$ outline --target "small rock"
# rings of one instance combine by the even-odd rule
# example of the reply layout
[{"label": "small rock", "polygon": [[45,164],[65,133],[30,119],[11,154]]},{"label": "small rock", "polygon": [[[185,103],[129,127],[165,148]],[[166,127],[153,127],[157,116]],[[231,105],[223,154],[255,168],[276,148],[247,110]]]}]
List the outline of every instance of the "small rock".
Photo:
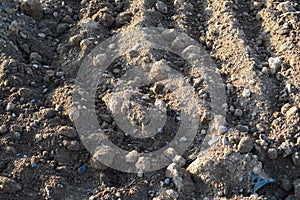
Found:
[{"label": "small rock", "polygon": [[179,142],[183,143],[181,142],[186,142],[187,140],[188,139],[184,136],[180,138],[179,141]]},{"label": "small rock", "polygon": [[183,167],[181,166],[185,165],[186,161],[182,156],[178,155],[176,155],[173,159],[172,161],[174,161],[172,162],[178,164],[176,165]]},{"label": "small rock", "polygon": [[183,3],[183,7],[185,11],[194,11],[194,7],[192,3],[188,2],[184,2],[186,3]]},{"label": "small rock", "polygon": [[171,164],[167,167],[166,176],[173,179],[173,181],[176,187],[179,191],[184,187],[183,180],[183,179],[180,175],[179,169],[180,170],[176,164],[174,163],[173,163]]},{"label": "small rock", "polygon": [[12,102],[9,102],[6,107],[6,111],[10,111],[14,110],[15,106]]},{"label": "small rock", "polygon": [[295,106],[291,107],[286,113],[286,117],[288,118],[292,117],[296,112],[297,114],[298,108]]},{"label": "small rock", "polygon": [[127,23],[131,20],[131,15],[128,13],[122,12],[124,13],[121,13],[117,16],[116,21],[116,26],[119,27],[126,24]]},{"label": "small rock", "polygon": [[179,6],[183,5],[184,1],[185,0],[174,0],[173,6],[174,5],[175,6]]},{"label": "small rock", "polygon": [[1,125],[0,128],[0,134],[4,134],[8,132],[8,130],[6,126],[5,125]]},{"label": "small rock", "polygon": [[262,71],[263,74],[268,75],[270,74],[270,72],[269,68],[265,67],[263,67],[261,71]]},{"label": "small rock", "polygon": [[162,3],[164,2],[158,1],[155,6],[156,6],[156,9],[160,12],[164,14],[167,14],[168,13],[168,9],[166,5],[167,4]]},{"label": "small rock", "polygon": [[106,10],[100,9],[97,13],[92,16],[92,19],[108,28],[109,28],[113,25],[114,21],[115,21],[113,16],[110,12]]},{"label": "small rock", "polygon": [[79,45],[81,40],[83,40],[83,36],[79,34],[74,36],[73,36],[69,38],[69,45],[72,46],[78,46]]},{"label": "small rock", "polygon": [[292,156],[292,160],[295,166],[300,167],[300,152],[295,152]]},{"label": "small rock", "polygon": [[41,55],[40,55],[36,52],[32,52],[30,55],[30,59],[29,57],[30,62],[39,63],[43,62],[42,61],[42,59]]},{"label": "small rock", "polygon": [[143,170],[139,170],[137,174],[137,176],[141,178],[141,176],[142,178],[144,174]]},{"label": "small rock", "polygon": [[77,137],[77,132],[73,127],[63,126],[59,128],[58,133],[58,134],[66,136],[70,138],[74,138]]},{"label": "small rock", "polygon": [[44,108],[46,109],[42,109],[39,113],[39,116],[43,119],[52,119],[55,115],[56,117],[57,111],[55,109],[49,108]]},{"label": "small rock", "polygon": [[247,89],[245,88],[242,93],[242,96],[246,98],[250,97],[251,95],[251,93],[250,89]]},{"label": "small rock", "polygon": [[101,163],[97,157],[98,156],[93,155],[89,162],[91,167],[95,168],[93,169],[102,170],[106,170],[108,167],[102,163]]},{"label": "small rock", "polygon": [[38,33],[38,37],[42,38],[43,40],[46,36],[46,34],[45,33]]},{"label": "small rock", "polygon": [[116,68],[114,70],[113,68],[113,73],[118,74],[122,71],[120,70],[122,69]]},{"label": "small rock", "polygon": [[100,118],[105,121],[105,122],[110,123],[112,122],[112,118],[108,115],[104,114],[100,114]]},{"label": "small rock", "polygon": [[151,166],[151,162],[145,157],[140,156],[135,164],[136,168],[143,170],[141,171],[146,171],[150,170]]},{"label": "small rock", "polygon": [[20,8],[22,12],[26,14],[35,18],[39,18],[43,17],[43,14],[42,5],[39,0],[21,0],[21,3]]},{"label": "small rock", "polygon": [[183,39],[179,36],[177,36],[173,41],[171,44],[171,46],[172,50],[173,50],[175,51],[184,49],[186,46],[186,44]]},{"label": "small rock", "polygon": [[286,2],[279,3],[276,8],[277,10],[284,13],[289,12],[294,12],[295,10],[295,9],[292,5],[290,1],[284,1]]},{"label": "small rock", "polygon": [[4,149],[5,154],[10,155],[16,155],[16,151],[14,147],[10,146],[6,146]]},{"label": "small rock", "polygon": [[32,94],[32,90],[25,88],[20,88],[18,92],[19,96],[23,98],[29,98]]},{"label": "small rock", "polygon": [[79,151],[80,149],[80,145],[78,141],[74,140],[72,141],[71,141],[67,147],[68,150],[73,151]]},{"label": "small rock", "polygon": [[238,151],[241,153],[249,153],[253,148],[253,140],[249,137],[243,137],[240,141],[238,145]]},{"label": "small rock", "polygon": [[267,152],[268,158],[272,160],[273,160],[277,159],[278,155],[278,151],[274,148],[269,148]]},{"label": "small rock", "polygon": [[175,199],[179,197],[178,191],[177,193],[176,191],[172,189],[168,189],[167,191],[166,189],[166,194],[173,199]]},{"label": "small rock", "polygon": [[300,199],[300,179],[296,180],[293,182],[293,184],[295,189],[294,196],[295,194],[295,199]]},{"label": "small rock", "polygon": [[253,9],[258,9],[262,8],[263,4],[262,2],[254,1],[252,5]]},{"label": "small rock", "polygon": [[138,152],[135,150],[131,151],[125,156],[125,161],[131,163],[136,163],[138,159]]},{"label": "small rock", "polygon": [[73,24],[74,22],[73,18],[69,15],[67,15],[61,20],[64,22],[69,24]]},{"label": "small rock", "polygon": [[223,134],[227,132],[228,130],[229,129],[225,126],[221,125],[219,128],[218,133]]},{"label": "small rock", "polygon": [[151,9],[153,6],[154,8],[154,6],[156,2],[156,0],[144,0],[144,7],[147,9]]},{"label": "small rock", "polygon": [[286,112],[290,109],[291,105],[288,103],[284,104],[281,108],[281,112],[282,114],[286,114]]},{"label": "small rock", "polygon": [[57,33],[60,34],[64,33],[65,32],[69,29],[69,25],[66,23],[60,23],[62,24],[58,24],[57,29]]},{"label": "small rock", "polygon": [[280,187],[287,192],[289,192],[292,188],[293,184],[292,183],[289,179],[281,179],[281,182]]},{"label": "small rock", "polygon": [[168,78],[168,73],[169,73],[168,69],[169,69],[166,65],[164,60],[160,60],[160,61],[155,62],[152,67],[150,71],[150,76],[151,78],[156,80],[157,81],[158,81]]},{"label": "small rock", "polygon": [[14,132],[22,132],[22,128],[18,125],[12,125],[10,128],[11,131]]},{"label": "small rock", "polygon": [[268,59],[268,63],[269,65],[271,74],[273,74],[277,73],[280,68],[280,67],[282,63],[282,61],[280,57],[277,57],[273,58],[275,57],[271,57]]},{"label": "small rock", "polygon": [[239,109],[236,109],[234,113],[234,116],[239,117],[241,117],[243,115],[243,111]]},{"label": "small rock", "polygon": [[2,192],[13,193],[22,189],[21,185],[20,185],[13,180],[3,176],[0,176],[0,192]]},{"label": "small rock", "polygon": [[60,72],[56,72],[56,77],[60,78],[64,76],[64,72],[62,71],[58,71]]},{"label": "small rock", "polygon": [[171,179],[167,178],[164,180],[164,184],[168,185],[169,183],[170,185],[170,180]]}]

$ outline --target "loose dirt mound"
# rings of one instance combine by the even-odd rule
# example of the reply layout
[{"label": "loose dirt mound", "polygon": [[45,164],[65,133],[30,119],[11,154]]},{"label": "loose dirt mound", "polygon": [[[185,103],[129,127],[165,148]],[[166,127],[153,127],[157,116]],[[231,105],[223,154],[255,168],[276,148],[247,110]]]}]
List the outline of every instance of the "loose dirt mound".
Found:
[{"label": "loose dirt mound", "polygon": [[[217,0],[198,1],[186,0],[115,0],[93,1],[23,0],[0,0],[0,199],[179,199],[300,199],[300,5],[297,0],[289,1],[260,0],[256,1],[236,0],[221,1]],[[171,151],[173,163],[159,171],[134,174],[117,171],[98,162],[95,154],[91,155],[83,144],[72,118],[75,112],[72,95],[78,70],[91,51],[105,40],[120,33],[143,27],[158,27],[184,33],[201,45],[214,61],[215,70],[221,75],[226,95],[226,103],[218,107],[226,112],[224,123],[217,127],[219,133],[209,140],[210,149],[202,150],[208,144],[204,138],[209,132],[209,125],[214,119],[211,104],[213,98],[205,78],[195,72],[188,61],[171,52],[154,49],[141,49],[137,46],[117,59],[108,67],[98,85],[95,101],[96,111],[100,127],[114,144],[134,155],[138,152],[151,152],[161,148],[174,138],[182,120],[180,107],[175,95],[165,87],[151,82],[138,90],[130,103],[120,101],[121,96],[112,96],[112,92],[124,74],[129,77],[135,66],[143,66],[150,63],[149,73],[155,81],[163,79],[172,73],[163,71],[161,66],[166,66],[185,77],[202,103],[197,106],[202,113],[197,134],[191,146],[180,156]],[[124,132],[118,125],[113,108],[114,104],[126,107],[120,113],[128,116],[129,124],[146,128],[151,118],[145,114],[155,106],[166,106],[159,111],[168,117],[156,121],[167,121],[155,136],[144,139],[133,137]],[[158,120],[160,116],[155,112],[155,116]],[[186,138],[182,137],[180,141],[185,142]]]}]

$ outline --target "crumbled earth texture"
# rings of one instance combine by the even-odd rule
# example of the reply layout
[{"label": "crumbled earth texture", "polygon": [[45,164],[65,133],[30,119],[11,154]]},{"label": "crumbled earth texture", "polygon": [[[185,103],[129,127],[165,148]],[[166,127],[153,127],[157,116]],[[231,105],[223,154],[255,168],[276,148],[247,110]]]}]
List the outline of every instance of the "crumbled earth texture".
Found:
[{"label": "crumbled earth texture", "polygon": [[[129,200],[152,199],[158,200],[173,199],[258,199],[286,200],[300,199],[300,3],[296,0],[225,0],[89,0],[0,0],[0,200],[25,199],[87,199],[92,200],[103,199]],[[191,67],[187,61],[170,52],[153,49],[139,49],[125,53],[111,64],[104,73],[105,79],[99,81],[95,104],[99,124],[114,144],[132,153],[154,151],[162,147],[173,139],[180,123],[180,108],[173,94],[160,85],[150,84],[140,88],[128,112],[129,123],[140,126],[149,123],[144,110],[162,101],[166,106],[167,123],[158,135],[145,139],[139,139],[126,134],[119,128],[110,109],[109,103],[116,80],[124,75],[132,66],[155,63],[154,76],[159,79],[164,77],[158,66],[166,65],[187,77],[195,92],[207,104],[199,105],[204,113],[199,121],[199,130],[193,142],[183,155],[176,155],[170,165],[157,171],[137,174],[118,171],[97,162],[81,141],[72,119],[72,97],[74,81],[82,62],[91,51],[104,40],[119,33],[142,27],[159,27],[185,33],[199,43],[216,64],[215,69],[220,72],[226,93],[226,103],[221,107],[226,110],[225,123],[220,128],[220,133],[208,149],[202,152],[203,139],[213,118],[209,104],[211,99],[205,80],[191,72]]]}]

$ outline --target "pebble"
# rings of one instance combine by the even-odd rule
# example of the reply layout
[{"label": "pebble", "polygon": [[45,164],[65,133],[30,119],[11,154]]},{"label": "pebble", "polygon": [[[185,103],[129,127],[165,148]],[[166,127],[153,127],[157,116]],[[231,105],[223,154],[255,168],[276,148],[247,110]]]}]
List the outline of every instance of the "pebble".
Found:
[{"label": "pebble", "polygon": [[78,35],[75,35],[69,38],[69,45],[72,46],[77,46],[81,43],[79,42],[83,40],[83,36],[80,34],[76,34]]},{"label": "pebble", "polygon": [[282,114],[286,114],[286,112],[290,109],[291,105],[288,103],[284,104],[281,108],[281,112]]},{"label": "pebble", "polygon": [[268,75],[270,74],[270,72],[269,68],[265,67],[263,67],[261,71],[262,71],[263,74]]},{"label": "pebble", "polygon": [[6,126],[5,125],[1,125],[0,128],[0,134],[4,134],[8,132],[8,130]]},{"label": "pebble", "polygon": [[167,14],[168,13],[168,9],[166,5],[167,4],[162,3],[164,2],[158,1],[155,6],[156,6],[156,9],[160,12],[164,14]]},{"label": "pebble", "polygon": [[280,187],[287,192],[288,192],[292,189],[293,185],[291,181],[288,179],[284,179],[286,178],[282,179],[281,180]]},{"label": "pebble", "polygon": [[168,189],[167,191],[166,189],[166,194],[173,199],[175,199],[179,197],[178,191],[177,193],[176,191],[172,189]]},{"label": "pebble", "polygon": [[142,177],[143,177],[144,172],[142,171],[144,170],[140,170],[137,172],[137,176],[141,178]]},{"label": "pebble", "polygon": [[250,97],[251,95],[251,93],[250,89],[247,89],[245,88],[242,93],[242,96],[246,98]]},{"label": "pebble", "polygon": [[263,3],[262,2],[254,1],[252,6],[253,6],[254,9],[260,9],[263,5]]},{"label": "pebble", "polygon": [[125,157],[125,161],[131,163],[136,163],[138,159],[138,152],[135,150],[133,150],[129,152]]},{"label": "pebble", "polygon": [[41,55],[36,52],[32,52],[30,55],[30,59],[29,57],[30,62],[42,63],[40,62],[42,62],[42,58]]},{"label": "pebble", "polygon": [[243,111],[240,109],[236,109],[234,113],[234,116],[239,117],[241,117],[243,115]]},{"label": "pebble", "polygon": [[290,1],[284,1],[286,2],[282,2],[277,5],[276,9],[279,11],[284,13],[289,12],[294,12],[295,10],[295,9],[292,5]]},{"label": "pebble", "polygon": [[154,8],[154,6],[156,2],[156,0],[144,0],[144,7],[147,9],[151,9],[153,6]]},{"label": "pebble", "polygon": [[27,98],[31,97],[32,93],[32,90],[31,90],[27,88],[20,88],[18,92],[18,95],[23,98]]},{"label": "pebble", "polygon": [[300,179],[298,179],[294,181],[293,184],[295,189],[294,193],[295,197],[295,199],[300,199]]},{"label": "pebble", "polygon": [[73,24],[74,22],[73,18],[69,15],[67,15],[61,20],[64,22],[69,24]]},{"label": "pebble", "polygon": [[171,49],[176,52],[185,48],[186,46],[185,42],[184,42],[180,36],[177,36],[175,39],[171,44]]},{"label": "pebble", "polygon": [[152,67],[150,71],[150,76],[151,78],[156,80],[157,81],[158,81],[168,78],[168,67],[166,67],[164,62],[162,59],[161,61],[155,62]]},{"label": "pebble", "polygon": [[82,175],[83,174],[86,172],[87,168],[86,164],[82,166],[78,169],[78,174]]},{"label": "pebble", "polygon": [[175,164],[177,163],[171,163],[167,168],[166,175],[167,177],[172,178],[175,185],[178,190],[181,190],[182,189],[184,185],[183,183],[183,179],[180,175],[180,173],[177,165]]},{"label": "pebble", "polygon": [[2,176],[0,176],[0,192],[13,193],[22,189],[21,185],[20,185],[17,183],[12,179]]},{"label": "pebble", "polygon": [[179,141],[179,142],[183,143],[181,142],[186,142],[187,140],[188,139],[184,136],[180,138]]},{"label": "pebble", "polygon": [[77,131],[72,127],[67,126],[63,126],[58,129],[58,134],[66,136],[70,138],[74,138],[77,137]]},{"label": "pebble", "polygon": [[252,150],[254,145],[253,140],[249,137],[243,137],[240,141],[238,145],[238,151],[241,153],[248,153]]},{"label": "pebble", "polygon": [[22,128],[20,126],[16,125],[12,125],[10,128],[12,132],[22,132]]},{"label": "pebble", "polygon": [[142,170],[143,171],[147,171],[151,168],[151,164],[149,160],[147,158],[143,157],[138,157],[138,159],[136,163],[135,164],[135,165],[137,168]]},{"label": "pebble", "polygon": [[280,57],[270,57],[268,60],[268,62],[271,74],[273,74],[277,73],[280,68],[280,67],[282,63],[282,61]]},{"label": "pebble", "polygon": [[80,145],[78,141],[74,140],[72,141],[71,141],[67,147],[68,150],[73,151],[79,151],[80,149]]},{"label": "pebble", "polygon": [[44,108],[46,109],[42,109],[39,113],[40,117],[43,119],[52,119],[55,115],[56,117],[57,111],[55,109],[49,108]]},{"label": "pebble", "polygon": [[14,110],[15,106],[12,102],[9,102],[6,107],[6,111],[10,111]]},{"label": "pebble", "polygon": [[45,33],[38,33],[38,37],[42,38],[43,40],[46,36],[46,34]]},{"label": "pebble", "polygon": [[167,178],[164,180],[164,184],[169,185],[170,184],[170,180],[171,179]]},{"label": "pebble", "polygon": [[42,5],[39,0],[21,0],[20,8],[22,12],[26,14],[35,18],[39,18],[43,17],[43,14]]},{"label": "pebble", "polygon": [[290,108],[286,113],[286,117],[288,118],[292,117],[296,112],[297,114],[298,108],[299,107],[294,106]]},{"label": "pebble", "polygon": [[180,155],[176,155],[173,159],[174,160],[172,160],[174,164],[175,162],[178,166],[182,166],[185,165],[186,161],[186,159],[185,159],[181,156]]},{"label": "pebble", "polygon": [[179,6],[183,5],[184,1],[185,0],[174,0],[173,6],[174,5],[175,6]]},{"label": "pebble", "polygon": [[221,127],[220,125],[218,132],[221,134],[223,134],[227,132],[228,130],[228,128],[227,127],[222,125]]},{"label": "pebble", "polygon": [[116,21],[116,26],[119,27],[128,23],[131,19],[131,15],[128,13],[122,12],[124,13],[121,13],[117,16]]},{"label": "pebble", "polygon": [[64,76],[64,72],[62,71],[58,71],[60,72],[56,72],[56,77],[60,78]]},{"label": "pebble", "polygon": [[278,155],[278,151],[274,148],[269,148],[267,152],[268,158],[272,160],[273,160],[277,159]]},{"label": "pebble", "polygon": [[65,32],[70,28],[68,24],[66,23],[62,23],[58,24],[58,25],[56,30],[58,34],[61,34]]},{"label": "pebble", "polygon": [[300,167],[300,152],[295,152],[292,156],[292,160],[295,166]]},{"label": "pebble", "polygon": [[108,28],[112,26],[114,22],[114,18],[112,14],[110,13],[104,12],[103,10],[99,10],[97,13],[92,16],[92,19]]}]

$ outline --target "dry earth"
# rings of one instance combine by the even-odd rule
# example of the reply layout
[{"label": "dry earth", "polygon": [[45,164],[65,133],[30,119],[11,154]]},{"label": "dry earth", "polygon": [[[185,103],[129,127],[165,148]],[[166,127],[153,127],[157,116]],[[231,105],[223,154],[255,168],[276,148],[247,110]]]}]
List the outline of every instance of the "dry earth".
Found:
[{"label": "dry earth", "polygon": [[[287,1],[263,0],[229,0],[225,1],[213,0],[90,0],[75,1],[41,0],[0,0],[0,199],[169,199],[278,199],[292,200],[300,199],[300,3],[296,0]],[[177,157],[171,165],[158,171],[141,174],[131,174],[114,170],[96,162],[81,141],[71,117],[73,84],[80,66],[84,59],[96,46],[109,37],[139,27],[160,27],[185,33],[202,45],[215,63],[225,85],[227,105],[223,105],[222,109],[226,109],[226,123],[221,131],[219,140],[206,151],[200,151],[211,119],[209,105],[202,105],[206,114],[201,118],[198,133],[193,143],[181,157]],[[146,122],[140,105],[145,107],[153,105],[158,97],[168,103],[167,113],[169,120],[162,133],[148,140],[133,138],[126,135],[118,127],[107,104],[115,80],[121,77],[133,64],[141,65],[146,62],[167,65],[188,77],[200,99],[210,102],[210,95],[202,78],[191,73],[191,68],[186,61],[169,52],[150,49],[125,53],[105,71],[105,80],[100,81],[96,97],[96,104],[99,123],[113,142],[121,148],[131,151],[154,151],[172,139],[178,128],[178,114],[180,110],[174,97],[158,85],[148,85],[140,89],[136,98],[146,95],[147,99],[134,104],[129,115],[131,120],[138,125]],[[265,186],[255,189],[262,181],[270,181]]]}]

